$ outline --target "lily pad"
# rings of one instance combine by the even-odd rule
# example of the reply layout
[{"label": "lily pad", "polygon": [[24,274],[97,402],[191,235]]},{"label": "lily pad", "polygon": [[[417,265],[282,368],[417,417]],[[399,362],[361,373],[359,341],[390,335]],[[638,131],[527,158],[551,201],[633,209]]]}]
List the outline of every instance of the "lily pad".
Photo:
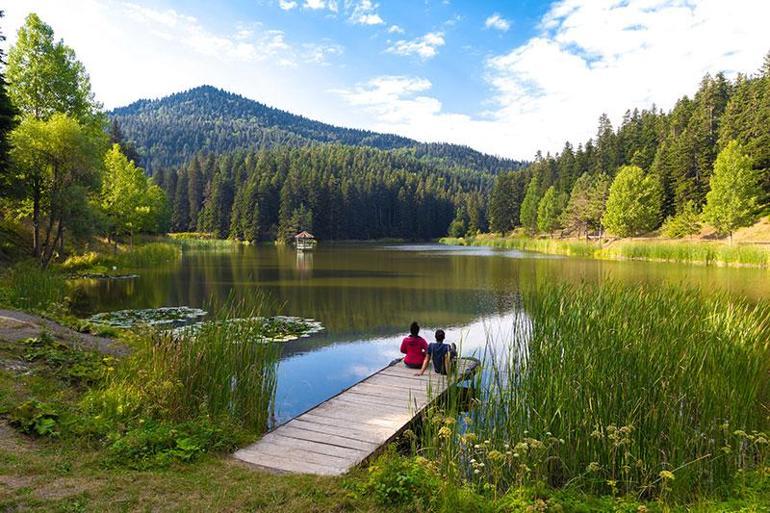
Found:
[{"label": "lily pad", "polygon": [[199,321],[208,314],[205,310],[183,306],[177,307],[165,307],[148,309],[126,310],[99,313],[89,318],[92,323],[111,326],[118,328],[130,328],[142,325],[168,329],[188,325]]},{"label": "lily pad", "polygon": [[239,318],[220,321],[213,321],[199,322],[174,329],[174,335],[181,336],[194,335],[205,325],[221,323],[233,324],[244,323],[256,323],[254,333],[259,333],[259,342],[285,342],[308,337],[325,329],[322,323],[313,319],[290,316],[273,316],[269,317]]}]

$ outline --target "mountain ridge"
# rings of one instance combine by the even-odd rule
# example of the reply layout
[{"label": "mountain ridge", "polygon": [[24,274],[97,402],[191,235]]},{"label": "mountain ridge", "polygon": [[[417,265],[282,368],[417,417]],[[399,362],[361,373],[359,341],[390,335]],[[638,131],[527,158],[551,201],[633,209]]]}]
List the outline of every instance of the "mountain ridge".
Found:
[{"label": "mountain ridge", "polygon": [[243,149],[266,148],[281,146],[301,146],[315,144],[339,144],[368,147],[411,154],[420,159],[441,161],[452,166],[496,173],[522,167],[525,163],[482,153],[467,146],[445,143],[423,143],[403,136],[337,126],[269,106],[261,102],[209,85],[202,85],[155,99],[141,99],[108,112],[109,118],[118,122],[126,137],[136,145],[143,156],[142,163],[150,173],[164,167],[182,165],[198,152],[222,153]]}]

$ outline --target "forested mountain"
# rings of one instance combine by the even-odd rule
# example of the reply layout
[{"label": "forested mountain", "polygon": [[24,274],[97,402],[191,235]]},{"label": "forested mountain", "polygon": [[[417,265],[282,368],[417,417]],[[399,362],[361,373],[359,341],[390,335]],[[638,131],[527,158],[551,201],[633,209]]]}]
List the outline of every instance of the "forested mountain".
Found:
[{"label": "forested mountain", "polygon": [[[649,110],[628,110],[616,130],[606,115],[600,118],[596,137],[576,146],[567,142],[560,154],[539,156],[524,172],[500,174],[490,197],[489,212],[491,230],[505,232],[522,225],[530,232],[562,229],[571,232],[584,232],[606,228],[616,234],[637,234],[657,228],[664,220],[675,221],[690,219],[688,233],[697,232],[698,212],[714,213],[716,207],[707,209],[708,195],[714,189],[711,178],[717,170],[717,155],[729,149],[724,160],[725,179],[734,183],[720,210],[738,209],[760,211],[770,193],[770,54],[761,69],[751,76],[741,75],[731,82],[722,74],[704,76],[694,96],[681,98],[669,113],[652,106]],[[648,212],[632,223],[628,218],[633,212]],[[616,180],[620,170],[629,166],[640,169],[626,170],[622,179]],[[619,199],[608,202],[614,188]],[[744,224],[757,216],[742,216]],[[618,210],[605,217],[605,208]],[[715,220],[704,219],[714,226]]]},{"label": "forested mountain", "polygon": [[286,239],[300,230],[309,230],[322,239],[363,239],[386,238],[428,239],[444,235],[460,204],[476,220],[478,230],[485,229],[484,198],[491,188],[494,177],[484,172],[457,172],[419,160],[412,156],[377,149],[333,144],[275,148],[216,155],[199,153],[181,168],[165,168],[154,177],[165,190],[172,205],[172,229],[176,231],[206,231],[220,236],[252,241]]},{"label": "forested mountain", "polygon": [[209,86],[202,86],[155,100],[141,100],[110,112],[109,116],[118,123],[128,139],[136,144],[143,157],[141,162],[151,174],[159,167],[183,164],[199,151],[218,154],[239,149],[255,149],[282,146],[302,146],[318,143],[330,143],[369,147],[387,150],[397,150],[420,159],[440,162],[445,165],[494,172],[515,169],[521,166],[520,162],[486,155],[465,146],[438,143],[424,144],[401,136],[333,126],[270,107],[253,100]]}]

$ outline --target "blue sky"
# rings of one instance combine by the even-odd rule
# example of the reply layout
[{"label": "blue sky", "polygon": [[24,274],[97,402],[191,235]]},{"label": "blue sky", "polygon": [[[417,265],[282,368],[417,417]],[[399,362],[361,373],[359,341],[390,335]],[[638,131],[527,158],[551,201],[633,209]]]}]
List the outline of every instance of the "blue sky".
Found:
[{"label": "blue sky", "polygon": [[558,152],[566,140],[581,142],[594,134],[597,117],[605,111],[617,123],[627,108],[657,106],[669,109],[678,96],[693,92],[704,73],[753,73],[770,47],[765,25],[770,16],[770,2],[763,0],[624,0],[496,1],[426,0],[401,1],[347,0],[155,0],[14,0],[7,8],[3,27],[12,45],[16,30],[30,10],[36,12],[72,47],[88,69],[97,98],[110,108],[208,83],[290,111],[335,124],[397,133],[421,140],[463,143],[485,152],[529,160],[537,150]]}]

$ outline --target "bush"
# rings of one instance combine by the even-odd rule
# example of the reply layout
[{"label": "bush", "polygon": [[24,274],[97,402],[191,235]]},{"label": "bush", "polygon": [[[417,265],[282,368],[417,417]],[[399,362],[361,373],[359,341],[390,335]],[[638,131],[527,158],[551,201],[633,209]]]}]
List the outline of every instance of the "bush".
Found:
[{"label": "bush", "polygon": [[25,358],[29,361],[36,361],[44,363],[59,378],[73,385],[89,385],[99,382],[107,371],[114,368],[116,360],[111,357],[102,357],[99,353],[74,349],[63,343],[56,340],[48,332],[44,332],[37,338],[33,338],[23,341],[26,347]]},{"label": "bush", "polygon": [[372,493],[379,504],[387,506],[414,504],[427,508],[435,501],[434,493],[440,489],[441,480],[436,471],[426,458],[416,457],[408,458],[399,456],[391,449],[373,465],[369,468],[370,474],[365,488]]},{"label": "bush", "polygon": [[59,415],[56,409],[52,404],[46,403],[34,399],[25,402],[12,409],[9,415],[9,423],[23,433],[35,436],[59,436],[59,422],[58,424]]},{"label": "bush", "polygon": [[699,233],[701,229],[700,217],[693,203],[689,201],[682,211],[674,216],[669,216],[664,222],[661,228],[661,234],[666,237],[671,238],[681,238],[691,236]]},{"label": "bush", "polygon": [[204,418],[179,424],[166,422],[148,421],[139,421],[137,426],[122,433],[113,433],[109,439],[107,464],[124,466],[130,468],[140,470],[165,467],[174,462],[184,463],[193,461],[209,451],[232,451],[236,446],[236,441],[222,429],[214,426],[210,420]]}]

